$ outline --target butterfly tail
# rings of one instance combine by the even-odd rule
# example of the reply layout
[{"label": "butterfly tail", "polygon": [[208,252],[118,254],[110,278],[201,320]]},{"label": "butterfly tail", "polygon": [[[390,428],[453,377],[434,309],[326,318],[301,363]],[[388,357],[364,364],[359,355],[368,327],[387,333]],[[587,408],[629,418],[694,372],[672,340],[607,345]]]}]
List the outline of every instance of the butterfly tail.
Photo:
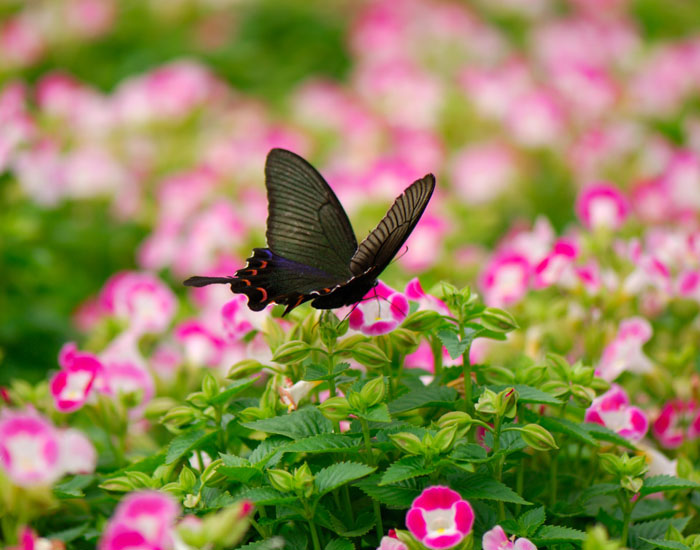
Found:
[{"label": "butterfly tail", "polygon": [[231,277],[211,277],[193,276],[184,281],[184,286],[201,287],[212,284],[230,284],[235,280]]}]

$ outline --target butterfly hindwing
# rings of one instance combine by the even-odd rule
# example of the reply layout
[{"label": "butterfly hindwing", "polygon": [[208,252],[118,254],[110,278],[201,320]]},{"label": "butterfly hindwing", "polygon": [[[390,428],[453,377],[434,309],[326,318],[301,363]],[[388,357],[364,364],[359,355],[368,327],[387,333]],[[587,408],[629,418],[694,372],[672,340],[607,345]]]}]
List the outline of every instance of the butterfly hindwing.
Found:
[{"label": "butterfly hindwing", "polygon": [[266,183],[269,206],[266,237],[269,248],[278,256],[341,278],[350,278],[350,261],[357,248],[357,241],[347,216],[336,196],[321,175],[306,161],[294,153],[281,149],[273,149],[268,155],[265,168]]},{"label": "butterfly hindwing", "polygon": [[408,187],[395,201],[387,213],[374,230],[361,243],[350,261],[350,269],[355,276],[360,275],[371,268],[375,278],[386,268],[410,235],[421,217],[432,195],[435,185],[435,178],[431,173]]},{"label": "butterfly hindwing", "polygon": [[231,284],[231,290],[235,293],[245,294],[248,298],[248,307],[255,311],[263,310],[270,302],[286,305],[290,309],[312,298],[310,291],[326,288],[331,289],[340,284],[343,280],[320,271],[314,268],[280,257],[268,249],[256,248],[252,257],[247,260],[247,266],[237,271],[234,278],[224,281]]}]

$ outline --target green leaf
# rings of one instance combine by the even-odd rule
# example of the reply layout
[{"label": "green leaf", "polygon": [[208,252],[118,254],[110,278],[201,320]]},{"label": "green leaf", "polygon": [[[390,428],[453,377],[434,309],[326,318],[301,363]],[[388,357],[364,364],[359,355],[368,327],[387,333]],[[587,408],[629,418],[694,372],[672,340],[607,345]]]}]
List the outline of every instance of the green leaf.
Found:
[{"label": "green leaf", "polygon": [[236,380],[217,395],[210,400],[210,403],[216,405],[220,405],[225,403],[237,394],[243,391],[255,383],[257,379],[253,378],[253,379]]},{"label": "green leaf", "polygon": [[278,460],[282,455],[278,453],[280,449],[288,444],[289,440],[286,438],[273,436],[265,439],[258,444],[248,457],[248,459],[253,465],[260,466],[267,464],[276,455]]},{"label": "green leaf", "polygon": [[346,539],[337,538],[332,540],[325,546],[325,550],[354,550],[355,548],[354,544],[350,541]]},{"label": "green leaf", "polygon": [[598,444],[588,431],[579,424],[564,418],[558,418],[528,414],[528,417],[532,416],[540,424],[545,428],[552,432],[561,433],[565,434],[579,441],[598,448]]},{"label": "green leaf", "polygon": [[646,478],[640,492],[643,496],[654,493],[676,490],[691,489],[696,489],[700,487],[700,484],[690,480],[666,475],[659,475]]},{"label": "green leaf", "polygon": [[407,456],[395,462],[388,467],[381,479],[380,485],[385,485],[432,473],[435,468],[425,468],[425,458],[421,456]]},{"label": "green leaf", "polygon": [[380,403],[370,408],[366,413],[356,413],[356,417],[357,416],[371,422],[378,422],[383,423],[392,422],[388,407],[385,403]]},{"label": "green leaf", "polygon": [[630,527],[630,541],[629,545],[634,548],[638,547],[638,540],[643,538],[652,539],[663,539],[668,529],[672,524],[678,531],[683,531],[689,520],[688,516],[680,518],[670,518],[655,520],[647,522],[636,523]]},{"label": "green leaf", "polygon": [[242,425],[252,430],[281,435],[294,439],[332,432],[332,423],[327,419],[314,407],[307,407],[288,414],[244,423]]},{"label": "green leaf", "polygon": [[465,336],[464,340],[460,340],[458,336],[454,331],[447,329],[442,329],[437,332],[437,335],[447,350],[453,360],[461,356],[470,344],[472,340],[469,336]]},{"label": "green leaf", "polygon": [[534,535],[530,539],[534,544],[544,543],[549,544],[553,543],[578,542],[583,542],[586,538],[586,534],[583,532],[569,527],[545,525],[538,529]]},{"label": "green leaf", "polygon": [[285,548],[285,540],[281,537],[275,537],[267,539],[253,542],[237,548],[237,550],[280,550]]},{"label": "green leaf", "polygon": [[184,456],[197,449],[202,447],[215,439],[218,432],[210,432],[208,433],[201,429],[189,432],[185,433],[173,439],[168,446],[167,454],[165,460],[165,464],[172,464]]},{"label": "green leaf", "polygon": [[403,413],[412,410],[429,406],[444,406],[452,404],[457,398],[457,390],[446,386],[429,386],[411,391],[401,396],[389,403],[389,411],[393,414]]},{"label": "green leaf", "polygon": [[477,499],[492,500],[512,503],[526,505],[530,504],[511,489],[502,483],[492,478],[482,474],[468,474],[460,479],[459,486],[455,487],[462,496],[466,499]]},{"label": "green leaf", "polygon": [[54,495],[58,498],[62,499],[81,498],[85,497],[83,490],[93,482],[96,476],[92,475],[75,475],[75,476],[63,482],[56,485],[53,489]]},{"label": "green leaf", "polygon": [[406,485],[396,485],[378,486],[380,476],[373,476],[354,484],[357,487],[371,498],[391,508],[398,509],[408,509],[421,491],[419,488]]},{"label": "green leaf", "polygon": [[636,447],[633,443],[615,432],[604,426],[596,423],[584,422],[581,426],[588,431],[596,440],[609,442],[630,449],[635,449]]},{"label": "green leaf", "polygon": [[314,481],[317,493],[322,495],[351,481],[353,481],[368,475],[377,469],[361,463],[353,462],[341,462],[332,465],[319,471],[315,475]]},{"label": "green leaf", "polygon": [[491,460],[486,451],[482,446],[475,443],[469,443],[465,444],[461,444],[457,445],[449,456],[450,459],[455,461],[478,462],[485,462]]},{"label": "green leaf", "polygon": [[312,436],[295,441],[283,446],[279,449],[279,453],[300,452],[314,454],[332,452],[347,451],[353,449],[359,449],[360,445],[360,438],[346,435],[332,433],[330,434],[323,434]]},{"label": "green leaf", "polygon": [[297,500],[296,496],[292,496],[278,491],[270,487],[257,487],[255,488],[247,488],[236,494],[237,499],[247,499],[258,505],[271,505],[288,504]]},{"label": "green leaf", "polygon": [[242,458],[235,455],[225,454],[219,454],[224,464],[217,468],[217,472],[224,475],[231,480],[243,483],[247,483],[255,477],[262,474],[261,470],[251,465],[248,460]]},{"label": "green leaf", "polygon": [[337,534],[346,537],[357,537],[362,536],[369,532],[375,524],[374,513],[368,510],[360,514],[354,525],[349,528],[337,529]]},{"label": "green leaf", "polygon": [[504,389],[509,388],[514,388],[518,393],[518,403],[545,404],[556,406],[563,404],[562,401],[551,394],[525,384],[517,384],[515,385],[498,385],[488,386],[488,388],[498,393]]},{"label": "green leaf", "polygon": [[642,537],[638,537],[643,541],[653,545],[657,548],[660,548],[666,550],[690,550],[690,547],[680,542],[676,541],[668,541],[656,539],[650,539]]},{"label": "green leaf", "polygon": [[529,510],[520,516],[517,520],[517,522],[521,532],[521,536],[528,536],[535,532],[535,530],[543,524],[546,518],[544,506],[540,506],[540,507]]},{"label": "green leaf", "polygon": [[336,377],[345,371],[350,368],[350,364],[346,362],[342,362],[335,365],[332,374],[329,374],[327,369],[317,365],[311,365],[307,366],[304,375],[303,380],[310,381],[329,380]]}]

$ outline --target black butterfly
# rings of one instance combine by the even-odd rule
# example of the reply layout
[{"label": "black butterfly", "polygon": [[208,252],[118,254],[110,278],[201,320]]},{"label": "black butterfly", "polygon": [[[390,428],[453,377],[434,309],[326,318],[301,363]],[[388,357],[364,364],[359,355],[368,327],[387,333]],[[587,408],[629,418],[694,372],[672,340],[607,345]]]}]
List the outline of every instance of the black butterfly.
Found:
[{"label": "black butterfly", "polygon": [[320,309],[331,309],[359,302],[377,283],[377,278],[395,256],[414,228],[424,211],[435,187],[435,178],[431,173],[413,183],[397,199],[378,225],[359,246],[347,216],[335,194],[320,174],[303,158],[285,149],[272,149],[267,157],[265,171],[269,207],[266,233],[268,248],[255,248],[244,269],[238,270],[233,277],[190,277],[183,284],[199,287],[215,283],[230,284],[232,292],[245,294],[248,298],[248,307],[255,311],[262,310],[271,302],[287,305],[284,315],[304,302],[312,300],[311,306]]}]

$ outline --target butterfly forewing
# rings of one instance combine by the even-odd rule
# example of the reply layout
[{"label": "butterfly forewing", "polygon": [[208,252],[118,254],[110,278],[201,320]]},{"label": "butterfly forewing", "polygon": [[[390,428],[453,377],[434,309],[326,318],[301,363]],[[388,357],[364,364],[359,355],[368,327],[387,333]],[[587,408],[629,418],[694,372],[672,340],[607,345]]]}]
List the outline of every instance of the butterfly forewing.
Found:
[{"label": "butterfly forewing", "polygon": [[350,269],[354,275],[359,275],[372,268],[377,277],[392,260],[411,233],[421,217],[433,192],[435,185],[435,178],[431,173],[408,187],[395,201],[385,216],[371,233],[360,244],[357,250],[350,260]]},{"label": "butterfly forewing", "polygon": [[266,236],[269,248],[277,255],[292,261],[309,266],[336,277],[341,281],[351,276],[350,261],[357,248],[357,242],[346,213],[330,187],[320,174],[306,161],[294,153],[281,149],[274,149],[268,154],[265,170],[269,207]]}]

